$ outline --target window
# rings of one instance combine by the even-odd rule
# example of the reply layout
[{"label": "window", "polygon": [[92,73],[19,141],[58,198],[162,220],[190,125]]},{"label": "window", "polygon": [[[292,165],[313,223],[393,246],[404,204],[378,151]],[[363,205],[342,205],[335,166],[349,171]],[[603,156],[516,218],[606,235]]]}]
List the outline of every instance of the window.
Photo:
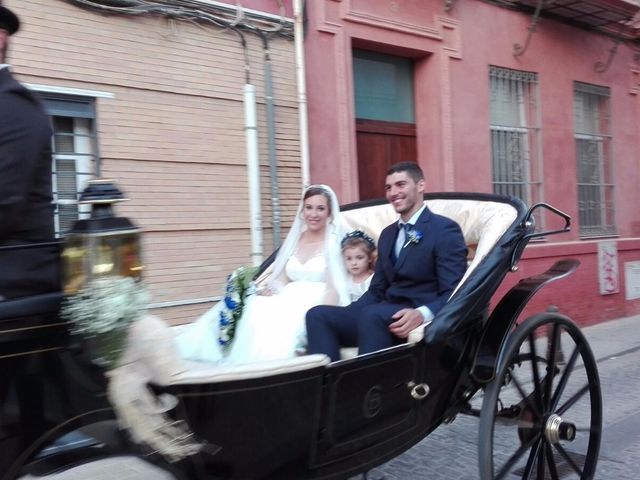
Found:
[{"label": "window", "polygon": [[610,235],[615,233],[614,210],[614,192],[611,151],[612,139],[610,133],[610,95],[609,88],[574,82],[574,132],[576,147],[579,223],[580,236],[589,236]]},{"label": "window", "polygon": [[88,182],[97,172],[94,99],[86,97],[67,96],[47,94],[44,98],[45,107],[52,120],[53,136],[52,142],[53,156],[53,189],[55,209],[55,220],[56,236],[60,237],[69,230],[77,219],[86,217],[90,209],[87,205],[78,205],[79,192],[83,190]]},{"label": "window", "polygon": [[364,119],[411,123],[415,122],[413,91],[413,63],[411,59],[357,49],[353,53],[353,61],[356,117]]},{"label": "window", "polygon": [[542,163],[540,129],[540,117],[538,97],[538,79],[536,73],[520,71],[490,66],[490,128],[492,155],[493,189],[495,193],[512,195],[520,198],[530,205],[542,200]]}]

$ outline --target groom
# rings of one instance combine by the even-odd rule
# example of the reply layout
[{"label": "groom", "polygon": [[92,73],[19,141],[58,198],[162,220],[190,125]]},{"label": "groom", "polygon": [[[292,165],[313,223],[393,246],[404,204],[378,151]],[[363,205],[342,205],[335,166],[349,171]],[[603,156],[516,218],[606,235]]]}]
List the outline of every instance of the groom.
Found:
[{"label": "groom", "polygon": [[327,306],[318,306],[309,310],[306,317],[308,340],[308,354],[325,353],[334,361],[340,359],[339,346],[358,346],[360,355],[392,346],[407,338],[411,331],[434,317],[446,302],[465,272],[467,250],[461,230],[457,223],[445,217],[430,212],[423,200],[425,185],[423,172],[418,165],[412,162],[401,162],[394,165],[387,171],[385,185],[386,197],[401,218],[384,229],[380,236],[378,248],[378,259],[369,289],[360,299],[345,307]]}]

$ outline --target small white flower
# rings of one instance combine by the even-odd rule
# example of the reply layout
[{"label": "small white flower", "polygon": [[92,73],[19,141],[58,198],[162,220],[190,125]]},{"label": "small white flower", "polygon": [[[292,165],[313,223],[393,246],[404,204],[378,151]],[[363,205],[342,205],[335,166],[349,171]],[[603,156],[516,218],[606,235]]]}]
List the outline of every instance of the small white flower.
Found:
[{"label": "small white flower", "polygon": [[131,277],[110,276],[96,279],[81,288],[79,292],[66,300],[61,312],[62,316],[70,320],[73,332],[88,335],[94,335],[128,327],[145,309],[149,299],[146,289]]},{"label": "small white flower", "polygon": [[66,299],[61,311],[62,317],[67,318],[70,322],[71,331],[86,338],[96,338],[97,342],[93,348],[94,354],[104,367],[111,367],[115,365],[123,349],[126,338],[126,330],[145,310],[150,297],[142,284],[129,277],[110,276],[95,279],[83,287],[74,295]]}]

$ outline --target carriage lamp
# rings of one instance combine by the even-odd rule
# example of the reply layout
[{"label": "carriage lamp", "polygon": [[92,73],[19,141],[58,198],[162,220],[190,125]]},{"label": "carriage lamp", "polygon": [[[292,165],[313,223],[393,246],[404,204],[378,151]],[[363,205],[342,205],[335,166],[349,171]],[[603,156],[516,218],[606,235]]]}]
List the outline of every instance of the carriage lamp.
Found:
[{"label": "carriage lamp", "polygon": [[66,235],[65,246],[62,254],[64,294],[71,295],[77,293],[79,289],[96,279],[109,276],[131,277],[137,280],[141,280],[142,270],[140,240],[141,229],[132,223],[128,218],[115,216],[113,206],[116,203],[128,200],[112,180],[91,180],[80,196],[79,204],[91,205],[90,218],[78,220]]}]

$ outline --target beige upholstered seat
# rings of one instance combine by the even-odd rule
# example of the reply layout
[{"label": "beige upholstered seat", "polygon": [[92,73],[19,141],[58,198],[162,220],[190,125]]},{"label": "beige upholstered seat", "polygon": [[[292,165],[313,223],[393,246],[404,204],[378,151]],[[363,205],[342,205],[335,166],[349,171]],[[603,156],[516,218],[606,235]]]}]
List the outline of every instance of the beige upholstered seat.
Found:
[{"label": "beige upholstered seat", "polygon": [[329,363],[328,357],[324,355],[310,355],[282,360],[243,365],[230,365],[190,361],[181,358],[176,347],[175,338],[180,331],[174,327],[170,327],[162,320],[151,315],[145,315],[131,326],[127,347],[121,363],[125,364],[136,363],[144,367],[146,380],[161,385],[212,383],[269,376],[298,371],[325,365]]},{"label": "beige upholstered seat", "polygon": [[[515,219],[517,214],[516,209],[511,205],[504,203],[474,200],[450,199],[434,199],[426,202],[429,209],[433,212],[447,217],[457,222],[460,226],[469,250],[469,266],[456,290],[461,286]],[[343,218],[350,230],[360,229],[366,232],[377,241],[383,228],[398,220],[398,215],[389,203],[343,212]],[[411,332],[408,342],[415,343],[423,339],[425,326],[421,326]],[[351,358],[357,355],[357,348],[342,348],[341,353],[342,358]]]}]

